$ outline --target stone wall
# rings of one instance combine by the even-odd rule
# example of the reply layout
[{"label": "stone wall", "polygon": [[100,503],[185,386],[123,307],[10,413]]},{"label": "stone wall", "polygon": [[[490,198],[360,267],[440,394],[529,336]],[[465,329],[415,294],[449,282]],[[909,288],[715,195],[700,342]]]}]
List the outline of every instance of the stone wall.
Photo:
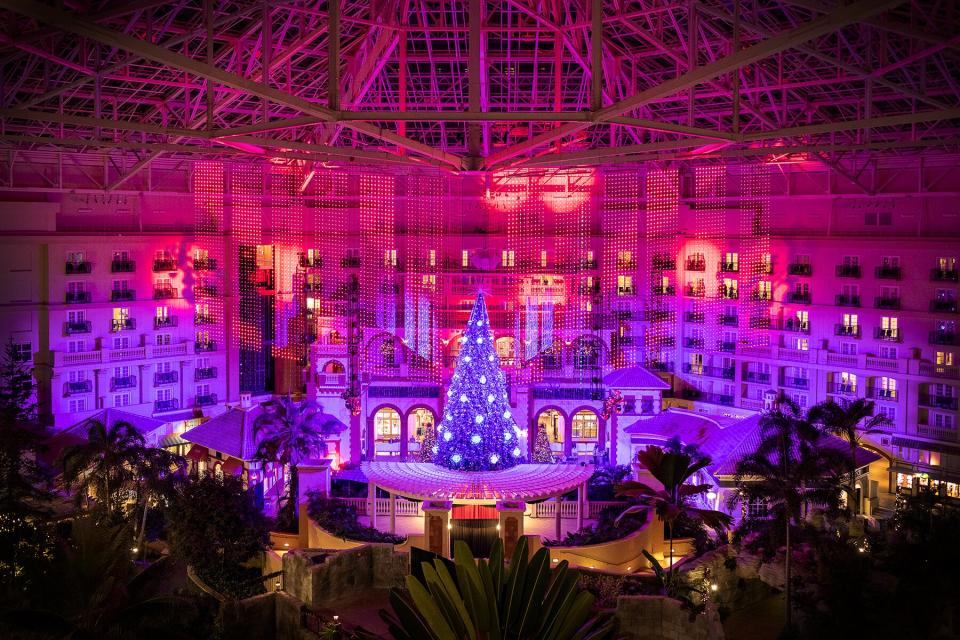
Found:
[{"label": "stone wall", "polygon": [[620,636],[626,640],[724,640],[724,634],[719,617],[714,609],[710,608],[703,614],[697,614],[691,620],[691,611],[683,608],[680,601],[661,596],[620,596],[617,601],[616,613],[620,626]]},{"label": "stone wall", "polygon": [[763,562],[762,558],[745,550],[736,550],[731,546],[725,545],[684,563],[679,567],[680,577],[690,585],[700,589],[707,589],[711,583],[717,586],[716,591],[711,591],[711,599],[716,605],[735,610],[750,606],[768,597],[774,590],[783,588],[783,555],[780,554],[769,562]]},{"label": "stone wall", "polygon": [[223,637],[239,640],[301,640],[316,639],[314,635],[301,628],[301,612],[304,605],[294,598],[282,592],[274,592],[238,601],[226,601],[221,606],[221,620],[223,627]]},{"label": "stone wall", "polygon": [[409,558],[407,554],[395,552],[391,544],[367,544],[350,550],[336,550],[308,549],[291,551],[283,556],[284,590],[309,606],[329,607],[346,600],[354,600],[373,589],[386,589],[403,586],[405,577],[409,571]]}]

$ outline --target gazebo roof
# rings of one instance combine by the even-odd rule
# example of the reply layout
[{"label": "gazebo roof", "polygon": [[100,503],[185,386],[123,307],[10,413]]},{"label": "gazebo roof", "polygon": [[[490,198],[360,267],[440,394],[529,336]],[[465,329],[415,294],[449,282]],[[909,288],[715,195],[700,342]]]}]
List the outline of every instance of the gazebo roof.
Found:
[{"label": "gazebo roof", "polygon": [[641,366],[633,366],[620,369],[616,369],[607,374],[603,380],[605,386],[612,388],[644,389],[663,390],[669,389],[671,386],[654,373]]},{"label": "gazebo roof", "polygon": [[532,501],[544,499],[571,491],[589,479],[594,469],[593,465],[579,464],[521,464],[505,470],[468,472],[451,470],[431,463],[401,462],[362,462],[362,471],[369,481],[388,491],[415,499],[432,500],[449,500],[459,503],[490,503],[501,500],[517,500]]}]

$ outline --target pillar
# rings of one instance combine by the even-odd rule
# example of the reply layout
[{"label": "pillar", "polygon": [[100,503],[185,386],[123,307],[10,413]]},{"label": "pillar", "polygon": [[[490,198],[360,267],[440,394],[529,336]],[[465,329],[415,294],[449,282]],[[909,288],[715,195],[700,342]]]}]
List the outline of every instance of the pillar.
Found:
[{"label": "pillar", "polygon": [[389,499],[389,515],[390,533],[396,533],[396,494],[391,492]]},{"label": "pillar", "polygon": [[617,415],[614,411],[609,420],[609,439],[610,443],[609,456],[609,463],[612,465],[618,465],[617,452],[617,439],[618,435],[617,431]]},{"label": "pillar", "polygon": [[503,543],[505,558],[511,558],[517,543],[524,534],[524,516],[527,505],[521,501],[497,501],[496,506],[498,514],[498,534]]},{"label": "pillar", "polygon": [[577,529],[579,530],[583,528],[584,524],[585,512],[588,508],[587,499],[587,485],[585,481],[579,486],[577,494],[578,501],[577,508]]},{"label": "pillar", "polygon": [[368,483],[368,501],[367,506],[368,512],[369,526],[376,528],[377,515],[376,502],[376,485],[372,481]]},{"label": "pillar", "polygon": [[[307,547],[309,538],[309,521],[307,511],[308,493],[315,491],[329,495],[331,494],[331,480],[330,459],[311,459],[303,461],[297,465],[298,475],[298,491],[297,502],[299,510],[299,534],[301,547]],[[258,471],[260,477],[262,482],[262,471]]]},{"label": "pillar", "polygon": [[554,499],[556,504],[555,513],[555,539],[560,541],[561,537],[561,517],[562,495],[557,495]]},{"label": "pillar", "polygon": [[362,422],[360,416],[351,414],[350,419],[349,441],[350,445],[350,457],[349,459],[351,464],[358,464],[361,460],[361,434]]},{"label": "pillar", "polygon": [[436,500],[438,501],[424,501],[421,507],[424,513],[424,532],[425,546],[427,550],[443,557],[450,557],[450,521],[452,502],[448,501]]},{"label": "pillar", "polygon": [[366,449],[365,460],[375,460],[376,453],[375,424],[375,416],[368,416],[366,428],[367,432],[366,443]]},{"label": "pillar", "polygon": [[572,435],[572,415],[568,417],[564,415],[563,436],[563,447],[562,447],[564,458],[566,458],[572,455],[573,448]]}]

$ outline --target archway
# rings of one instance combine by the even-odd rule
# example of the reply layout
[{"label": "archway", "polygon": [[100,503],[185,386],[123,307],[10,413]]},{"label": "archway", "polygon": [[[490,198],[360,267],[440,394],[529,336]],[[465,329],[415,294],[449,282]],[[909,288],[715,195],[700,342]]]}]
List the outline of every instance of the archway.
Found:
[{"label": "archway", "polygon": [[582,409],[573,414],[571,421],[571,432],[573,444],[573,451],[576,455],[585,456],[592,456],[599,441],[600,429],[600,423],[598,415],[594,411],[587,409]]},{"label": "archway", "polygon": [[401,421],[400,414],[394,409],[390,407],[383,407],[374,414],[374,456],[387,456],[392,457],[400,455]]},{"label": "archway", "polygon": [[516,362],[515,341],[513,337],[509,336],[503,336],[495,340],[495,347],[501,366],[514,366]]},{"label": "archway", "polygon": [[424,438],[428,431],[432,431],[435,427],[436,419],[434,412],[430,409],[426,407],[415,407],[408,412],[407,417],[407,449],[408,455],[417,455],[419,451]]},{"label": "archway", "polygon": [[345,368],[343,364],[339,361],[335,360],[330,360],[324,364],[322,368],[322,372],[326,374],[345,374]]},{"label": "archway", "polygon": [[543,428],[547,435],[553,455],[564,455],[564,445],[566,421],[564,415],[557,409],[549,408],[541,411],[537,417],[537,426],[538,430]]}]

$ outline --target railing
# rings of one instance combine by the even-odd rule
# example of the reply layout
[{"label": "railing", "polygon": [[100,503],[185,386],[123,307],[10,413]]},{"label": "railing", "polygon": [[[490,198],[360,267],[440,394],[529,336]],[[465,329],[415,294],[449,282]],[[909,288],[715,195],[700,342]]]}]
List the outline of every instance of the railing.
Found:
[{"label": "railing", "polygon": [[341,259],[341,268],[359,268],[361,265],[361,259],[358,257],[346,257]]},{"label": "railing", "polygon": [[137,378],[133,375],[127,375],[129,376],[113,377],[110,380],[110,387],[111,391],[135,388],[137,384]]},{"label": "railing", "polygon": [[702,312],[691,312],[689,311],[684,313],[684,320],[688,322],[695,323],[703,323],[705,320],[705,314]]},{"label": "railing", "polygon": [[650,309],[645,312],[645,317],[648,321],[657,322],[672,321],[674,317],[674,313],[670,310],[654,309]]},{"label": "railing", "polygon": [[150,357],[155,358],[182,356],[191,355],[190,347],[192,343],[184,341],[178,343],[162,345],[152,345],[150,348]]},{"label": "railing", "polygon": [[154,317],[154,328],[156,329],[169,328],[178,327],[178,316],[164,316],[162,317]]},{"label": "railing", "polygon": [[721,286],[719,293],[720,298],[734,300],[739,299],[739,294],[737,289],[733,288],[727,288]]},{"label": "railing", "polygon": [[153,299],[172,299],[178,297],[178,289],[171,287],[162,287],[158,288],[154,288],[153,295]]},{"label": "railing", "polygon": [[90,303],[92,299],[92,294],[88,291],[83,291],[79,292],[67,292],[65,300],[67,304]]},{"label": "railing", "polygon": [[721,352],[734,353],[736,350],[736,343],[732,342],[722,341],[722,340],[717,342],[716,350]]},{"label": "railing", "polygon": [[323,258],[320,256],[309,256],[301,252],[298,257],[298,263],[301,268],[323,268]]},{"label": "railing", "polygon": [[866,368],[897,372],[901,370],[898,362],[896,359],[875,357],[876,356],[866,356],[864,362]]},{"label": "railing", "polygon": [[804,304],[812,304],[812,297],[810,292],[801,292],[793,291],[787,293],[787,302],[793,303]]},{"label": "railing", "polygon": [[195,352],[211,352],[216,350],[216,343],[212,341],[207,341],[205,342],[201,341],[195,343]]},{"label": "railing", "polygon": [[703,298],[706,294],[706,290],[704,286],[696,286],[696,287],[687,285],[684,290],[684,295],[687,297],[692,297]]},{"label": "railing", "polygon": [[93,388],[93,384],[91,380],[82,380],[80,381],[69,381],[64,383],[64,390],[63,392],[64,396],[69,396],[73,394],[86,393],[92,392]]},{"label": "railing", "polygon": [[772,299],[772,295],[771,291],[767,290],[762,290],[758,289],[751,292],[751,299],[757,301],[768,301]]},{"label": "railing", "polygon": [[153,272],[172,272],[177,270],[177,265],[175,259],[155,259],[153,263]]},{"label": "railing", "polygon": [[763,315],[761,316],[756,316],[749,318],[748,324],[750,328],[770,328],[773,324],[772,320],[769,315]]},{"label": "railing", "polygon": [[130,348],[124,348],[120,349],[106,350],[106,357],[109,362],[113,362],[142,359],[146,358],[146,347],[132,347]]},{"label": "railing", "polygon": [[195,368],[194,373],[194,381],[200,381],[214,379],[217,377],[217,367],[206,367],[204,368]]},{"label": "railing", "polygon": [[209,394],[200,395],[196,396],[195,401],[196,406],[201,407],[209,406],[217,404],[217,394],[213,393]]},{"label": "railing", "polygon": [[[420,507],[422,503],[418,501],[414,501],[401,498],[396,498],[395,515],[405,517],[421,515]],[[354,507],[358,516],[369,516],[369,499],[360,497],[358,498],[336,498],[337,501]],[[390,508],[390,498],[375,498],[376,512],[377,516],[389,516]]]},{"label": "railing", "polygon": [[808,276],[812,275],[812,265],[808,263],[789,263],[787,269],[788,275],[801,276]]},{"label": "railing", "polygon": [[718,367],[703,365],[698,365],[691,363],[683,363],[683,372],[695,375],[705,375],[710,377],[721,378],[731,380],[735,379],[735,368],[731,367]]},{"label": "railing", "polygon": [[783,379],[783,386],[798,389],[802,389],[804,390],[809,389],[809,385],[810,381],[808,378],[800,378],[789,376],[785,376]]},{"label": "railing", "polygon": [[739,264],[731,262],[725,262],[721,261],[718,266],[718,271],[725,273],[735,273],[739,272]]},{"label": "railing", "polygon": [[942,345],[952,345],[956,344],[956,334],[952,332],[938,331],[932,331],[929,333],[928,340],[929,344]]},{"label": "railing", "polygon": [[878,297],[875,297],[874,307],[878,309],[883,309],[896,310],[900,309],[901,303],[900,299],[897,297]]},{"label": "railing", "polygon": [[71,352],[54,351],[54,366],[73,366],[97,364],[101,363],[102,359],[102,352],[98,350],[97,351]]},{"label": "railing", "polygon": [[67,275],[84,274],[88,274],[92,272],[92,265],[89,261],[73,262],[65,262],[65,272]]},{"label": "railing", "polygon": [[[625,509],[628,505],[624,502],[614,501],[589,501],[586,503],[587,511],[584,515],[586,519],[596,519],[604,509],[612,507]],[[531,517],[536,518],[556,518],[557,501],[552,500],[546,500],[532,505]],[[560,501],[560,514],[561,518],[577,518],[578,505],[576,501]]]},{"label": "railing", "polygon": [[867,397],[881,400],[892,401],[896,401],[898,397],[897,391],[894,389],[887,389],[876,387],[867,389]]},{"label": "railing", "polygon": [[683,340],[683,346],[686,348],[691,348],[702,349],[704,346],[704,339],[702,338],[685,337]]},{"label": "railing", "polygon": [[193,267],[194,271],[212,271],[217,269],[217,262],[215,258],[198,258],[193,261]]},{"label": "railing", "polygon": [[902,276],[902,269],[898,266],[879,266],[875,268],[875,277],[879,279],[887,279],[900,280]]},{"label": "railing", "polygon": [[199,284],[194,286],[194,293],[199,296],[206,297],[216,297],[218,294],[218,289],[215,285],[207,284]]},{"label": "railing", "polygon": [[650,361],[647,366],[650,370],[662,372],[674,372],[674,362]]},{"label": "railing", "polygon": [[115,319],[111,321],[111,332],[119,332],[129,330],[134,330],[136,327],[136,320],[133,318],[125,318],[127,319],[117,320]]},{"label": "railing", "polygon": [[777,349],[777,354],[780,359],[799,362],[809,362],[810,358],[810,352],[796,349],[790,349],[781,347]]},{"label": "railing", "polygon": [[179,408],[179,402],[177,398],[173,398],[166,400],[159,400],[155,401],[154,408],[154,412],[156,413],[175,410]]},{"label": "railing", "polygon": [[825,357],[825,364],[838,365],[852,367],[857,367],[858,359],[856,355],[833,353],[828,352]]},{"label": "railing", "polygon": [[195,314],[194,319],[194,325],[210,325],[215,323],[215,320],[213,316],[201,314]]},{"label": "railing", "polygon": [[930,279],[937,282],[958,282],[958,270],[956,269],[947,270],[935,268],[931,270]]},{"label": "railing", "polygon": [[829,383],[827,386],[827,393],[843,395],[856,395],[857,391],[857,385],[837,383]]},{"label": "railing", "polygon": [[835,324],[835,335],[849,337],[860,337],[861,334],[860,325],[855,325]]},{"label": "railing", "polygon": [[671,258],[662,256],[654,256],[652,259],[652,270],[675,270],[676,266],[675,260]]},{"label": "railing", "polygon": [[685,269],[688,271],[693,271],[704,272],[706,269],[706,264],[705,260],[698,259],[694,260],[688,259],[685,263]]},{"label": "railing", "polygon": [[902,340],[898,329],[894,329],[878,327],[874,331],[874,338],[878,340],[893,342],[899,342]]},{"label": "railing", "polygon": [[929,307],[931,312],[942,313],[957,313],[958,309],[957,300],[953,299],[935,299],[930,301]]},{"label": "railing", "polygon": [[179,379],[179,371],[166,371],[164,372],[158,372],[154,374],[154,385],[157,386],[176,383]]},{"label": "railing", "polygon": [[859,265],[837,265],[835,271],[836,276],[838,277],[861,278],[861,269]]},{"label": "railing", "polygon": [[771,374],[767,372],[747,371],[744,374],[743,379],[748,382],[765,384],[770,382],[771,378]]},{"label": "railing", "polygon": [[958,396],[948,396],[929,394],[920,394],[918,404],[925,407],[957,411],[958,407]]},{"label": "railing", "polygon": [[782,324],[782,328],[784,331],[797,333],[810,334],[810,326],[809,321],[801,321],[794,318],[787,318]]},{"label": "railing", "polygon": [[730,315],[722,314],[717,316],[717,321],[719,325],[734,327],[738,326],[738,315]]},{"label": "railing", "polygon": [[635,295],[635,289],[632,287],[617,287],[617,296],[631,296]]},{"label": "railing", "polygon": [[342,387],[346,385],[347,378],[346,374],[327,374],[321,373],[316,375],[317,386],[325,386]]},{"label": "railing", "polygon": [[699,401],[728,406],[733,406],[734,402],[734,395],[729,395],[717,393],[702,393],[698,399],[701,400]]},{"label": "railing", "polygon": [[111,273],[130,273],[135,271],[135,262],[130,260],[115,260],[111,262]]},{"label": "railing", "polygon": [[943,441],[955,442],[957,439],[957,429],[920,424],[918,424],[917,427],[918,434],[928,437]]},{"label": "railing", "polygon": [[860,295],[851,295],[837,294],[835,297],[835,306],[860,307]]},{"label": "railing", "polygon": [[111,301],[131,301],[135,299],[136,295],[135,290],[127,289],[112,289],[111,292]]},{"label": "railing", "polygon": [[931,377],[951,379],[960,379],[960,367],[940,365],[932,363],[919,363],[919,371],[920,375]]},{"label": "railing", "polygon": [[80,321],[69,321],[64,323],[64,334],[68,336],[78,334],[90,333],[92,330],[92,322],[88,320],[84,320]]}]

